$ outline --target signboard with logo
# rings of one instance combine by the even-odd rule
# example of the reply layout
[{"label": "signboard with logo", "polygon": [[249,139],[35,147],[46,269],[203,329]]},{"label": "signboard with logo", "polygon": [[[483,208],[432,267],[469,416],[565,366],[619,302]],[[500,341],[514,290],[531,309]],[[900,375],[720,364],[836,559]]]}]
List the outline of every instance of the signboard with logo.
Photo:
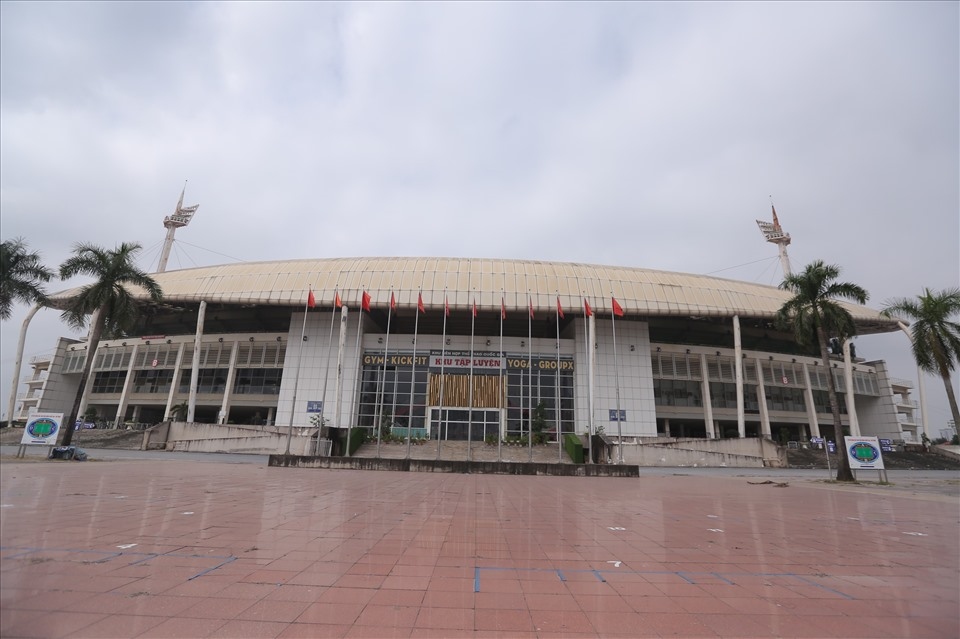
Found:
[{"label": "signboard with logo", "polygon": [[895,448],[891,439],[880,438],[878,441],[882,452],[895,452]]},{"label": "signboard with logo", "polygon": [[626,409],[620,409],[619,414],[619,421],[616,409],[609,409],[609,421],[614,422],[620,421],[621,422],[625,422],[627,418],[626,417]]},{"label": "signboard with logo", "polygon": [[307,401],[307,406],[306,413],[321,413],[323,410],[323,401]]},{"label": "signboard with logo", "polygon": [[63,420],[63,413],[44,413],[36,412],[31,415],[25,427],[21,441],[21,445],[55,445]]},{"label": "signboard with logo", "polygon": [[877,437],[858,437],[844,436],[846,453],[850,463],[851,470],[884,470],[881,448]]}]

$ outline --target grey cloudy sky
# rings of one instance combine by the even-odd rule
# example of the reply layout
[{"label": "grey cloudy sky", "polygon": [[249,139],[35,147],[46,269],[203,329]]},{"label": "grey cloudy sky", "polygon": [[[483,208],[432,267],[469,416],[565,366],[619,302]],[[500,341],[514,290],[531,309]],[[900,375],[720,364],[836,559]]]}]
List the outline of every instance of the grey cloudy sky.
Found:
[{"label": "grey cloudy sky", "polygon": [[[774,285],[782,279],[775,246],[764,243],[754,220],[769,217],[771,194],[784,228],[794,236],[789,255],[796,270],[816,258],[842,266],[842,278],[865,286],[876,309],[887,299],[960,284],[960,27],[957,2],[758,3],[107,3],[0,3],[0,217],[3,239],[22,236],[55,268],[78,240],[110,247],[127,240],[143,244],[143,267],[155,270],[167,216],[188,178],[186,204],[201,204],[192,225],[180,232],[168,269],[246,260],[372,255],[472,256],[574,261],[703,273]],[[889,360],[894,376],[917,379],[903,335],[860,338],[859,354]],[[22,309],[1,327],[0,394],[5,412]],[[53,311],[42,311],[33,322],[25,355],[48,353],[57,334],[69,334]],[[934,433],[950,417],[941,383],[927,378]]]}]

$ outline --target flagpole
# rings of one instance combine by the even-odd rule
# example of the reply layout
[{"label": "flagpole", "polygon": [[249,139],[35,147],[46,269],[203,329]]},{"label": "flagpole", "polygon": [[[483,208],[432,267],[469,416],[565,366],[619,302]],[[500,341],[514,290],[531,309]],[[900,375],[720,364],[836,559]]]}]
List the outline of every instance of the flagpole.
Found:
[{"label": "flagpole", "polygon": [[588,457],[587,464],[593,464],[592,453],[593,422],[590,389],[590,367],[589,362],[591,346],[589,336],[589,324],[587,308],[588,304],[584,297],[584,324],[585,364],[587,367],[587,397],[588,419]]},{"label": "flagpole", "polygon": [[498,402],[500,407],[498,421],[498,454],[497,459],[498,465],[502,460],[502,442],[506,432],[505,427],[506,423],[504,409],[504,398],[506,394],[503,383],[503,372],[505,363],[504,361],[505,357],[503,351],[503,325],[505,313],[505,302],[503,296],[503,289],[501,289],[501,306],[500,321],[499,350],[498,359],[500,360],[499,373],[499,388],[498,392],[499,396]]},{"label": "flagpole", "polygon": [[360,400],[361,394],[360,384],[362,383],[362,356],[360,351],[361,345],[361,332],[363,320],[364,302],[366,294],[365,289],[362,290],[360,309],[357,315],[358,321],[355,351],[358,371],[355,377],[355,397],[351,404],[350,420],[348,424],[347,456],[350,457],[350,441],[352,433],[352,426],[354,421],[358,421],[357,416],[357,408]]},{"label": "flagpole", "polygon": [[561,372],[560,363],[560,316],[562,312],[558,291],[557,292],[556,342],[556,375],[555,380],[556,384],[555,397],[555,405],[557,424],[558,454],[558,463],[562,463],[563,452],[562,437],[561,405],[560,404],[560,376]]},{"label": "flagpole", "polygon": [[[388,318],[384,348],[382,373],[380,377],[377,381],[377,394],[378,400],[375,418],[375,425],[377,432],[377,444],[376,455],[379,460],[380,454],[382,431],[382,423],[383,393],[385,393],[385,379],[388,356],[390,328],[392,312],[394,304],[394,293],[391,289],[390,298],[390,304],[388,308]],[[383,392],[381,392],[381,383],[382,387]]]},{"label": "flagpole", "polygon": [[[444,373],[445,363],[445,350],[446,340],[445,333],[449,309],[447,297],[447,289],[445,286],[444,291],[444,311],[441,348],[440,384],[439,391],[439,422],[437,452],[437,460],[440,460],[441,447],[441,443],[443,436],[443,428],[445,424],[443,409],[445,377]],[[446,425],[448,430],[448,422]]]},{"label": "flagpole", "polygon": [[336,401],[336,406],[335,423],[339,433],[341,423],[342,411],[343,373],[343,364],[344,354],[349,318],[349,308],[345,305],[341,305],[340,325],[338,333],[338,346],[335,395]]},{"label": "flagpole", "polygon": [[[331,352],[333,328],[336,320],[336,313],[338,306],[337,302],[339,299],[338,288],[335,287],[335,291],[334,302],[332,308],[331,321],[328,336],[325,371],[324,374],[324,380],[319,418],[320,418],[320,426],[318,430],[317,442],[316,446],[315,453],[319,453],[319,446],[320,436],[324,423],[324,414],[326,406],[326,397],[328,386],[330,363],[332,356]],[[302,345],[303,339],[300,340]]]},{"label": "flagpole", "polygon": [[527,342],[528,350],[528,443],[528,461],[532,462],[533,452],[532,453],[533,435],[532,426],[533,412],[532,399],[533,395],[532,388],[532,325],[533,313],[532,300],[528,289],[528,338]]},{"label": "flagpole", "polygon": [[[618,354],[616,344],[615,321],[616,311],[612,308],[611,316],[613,337],[613,345],[615,365],[616,401],[616,416],[618,436],[618,464],[622,464],[623,460],[623,451],[622,430],[620,408],[620,396],[619,373]],[[616,298],[611,297],[614,303]]]},{"label": "flagpole", "polygon": [[[476,312],[476,302],[474,297],[471,312],[471,328],[470,351],[469,385],[468,394],[468,429],[467,452],[467,461],[471,461],[472,443],[472,425],[473,403],[473,384],[474,378],[473,374],[474,346],[474,336]],[[485,423],[484,425],[484,437],[485,435]]]},{"label": "flagpole", "polygon": [[418,295],[417,310],[415,318],[415,331],[413,341],[413,350],[411,376],[411,381],[408,412],[407,438],[406,441],[406,458],[409,459],[411,450],[411,432],[413,425],[413,415],[414,393],[416,382],[416,362],[418,322],[422,297],[422,290]]},{"label": "flagpole", "polygon": [[300,372],[302,367],[303,353],[303,347],[307,317],[307,313],[312,293],[312,288],[305,304],[300,344],[299,346],[298,363],[294,380],[293,393],[291,408],[288,426],[285,455],[289,457],[291,444],[294,415],[296,408],[296,402]]}]

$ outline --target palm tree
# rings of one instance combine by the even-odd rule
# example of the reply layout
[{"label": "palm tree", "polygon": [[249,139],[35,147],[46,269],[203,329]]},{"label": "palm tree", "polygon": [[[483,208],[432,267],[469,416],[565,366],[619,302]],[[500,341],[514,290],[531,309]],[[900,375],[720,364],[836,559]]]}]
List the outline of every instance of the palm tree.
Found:
[{"label": "palm tree", "polygon": [[[866,290],[855,284],[836,281],[840,274],[840,267],[817,260],[806,266],[802,272],[786,276],[779,288],[793,293],[793,297],[780,308],[777,314],[777,322],[781,327],[792,326],[797,343],[802,345],[815,344],[819,347],[821,359],[827,374],[828,397],[833,417],[834,432],[838,446],[842,451],[842,425],[834,377],[829,366],[829,358],[827,348],[828,336],[836,336],[842,339],[856,334],[856,327],[851,314],[835,300],[841,299],[853,301],[861,305],[866,303],[868,294]],[[854,481],[847,454],[840,454],[841,462],[838,467],[837,481]]]},{"label": "palm tree", "polygon": [[951,372],[960,360],[960,324],[950,319],[960,315],[960,287],[936,292],[926,288],[917,299],[900,298],[887,301],[882,312],[885,316],[906,318],[913,322],[911,339],[913,355],[920,369],[940,376],[944,383],[952,413],[955,427],[960,436],[960,412],[951,379]]},{"label": "palm tree", "polygon": [[43,284],[50,281],[55,274],[41,263],[39,252],[28,253],[27,243],[21,238],[4,241],[0,245],[0,295],[0,319],[6,320],[10,318],[14,302],[45,305],[49,302]]},{"label": "palm tree", "polygon": [[124,243],[112,251],[90,244],[81,243],[74,246],[74,255],[66,260],[60,267],[60,276],[63,281],[81,274],[94,278],[93,283],[83,286],[71,300],[62,317],[72,328],[81,329],[87,325],[87,315],[93,315],[90,319],[90,342],[74,405],[66,425],[61,446],[67,446],[72,439],[73,429],[92,367],[95,352],[102,336],[111,337],[121,335],[136,321],[140,311],[128,287],[133,286],[144,289],[152,301],[159,302],[162,298],[162,290],[155,280],[135,265],[134,258],[142,246],[135,243]]}]

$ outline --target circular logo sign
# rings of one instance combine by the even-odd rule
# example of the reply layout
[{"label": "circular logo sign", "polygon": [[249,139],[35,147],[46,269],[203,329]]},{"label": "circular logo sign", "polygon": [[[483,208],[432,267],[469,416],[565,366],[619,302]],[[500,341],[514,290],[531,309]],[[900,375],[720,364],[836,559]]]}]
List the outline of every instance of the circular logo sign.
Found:
[{"label": "circular logo sign", "polygon": [[56,433],[58,429],[58,425],[55,420],[48,418],[38,418],[28,423],[26,428],[28,433],[33,437],[40,438],[46,438]]},{"label": "circular logo sign", "polygon": [[880,456],[880,452],[876,447],[869,443],[865,442],[857,442],[850,447],[850,453],[855,459],[862,463],[871,463],[877,460]]}]

